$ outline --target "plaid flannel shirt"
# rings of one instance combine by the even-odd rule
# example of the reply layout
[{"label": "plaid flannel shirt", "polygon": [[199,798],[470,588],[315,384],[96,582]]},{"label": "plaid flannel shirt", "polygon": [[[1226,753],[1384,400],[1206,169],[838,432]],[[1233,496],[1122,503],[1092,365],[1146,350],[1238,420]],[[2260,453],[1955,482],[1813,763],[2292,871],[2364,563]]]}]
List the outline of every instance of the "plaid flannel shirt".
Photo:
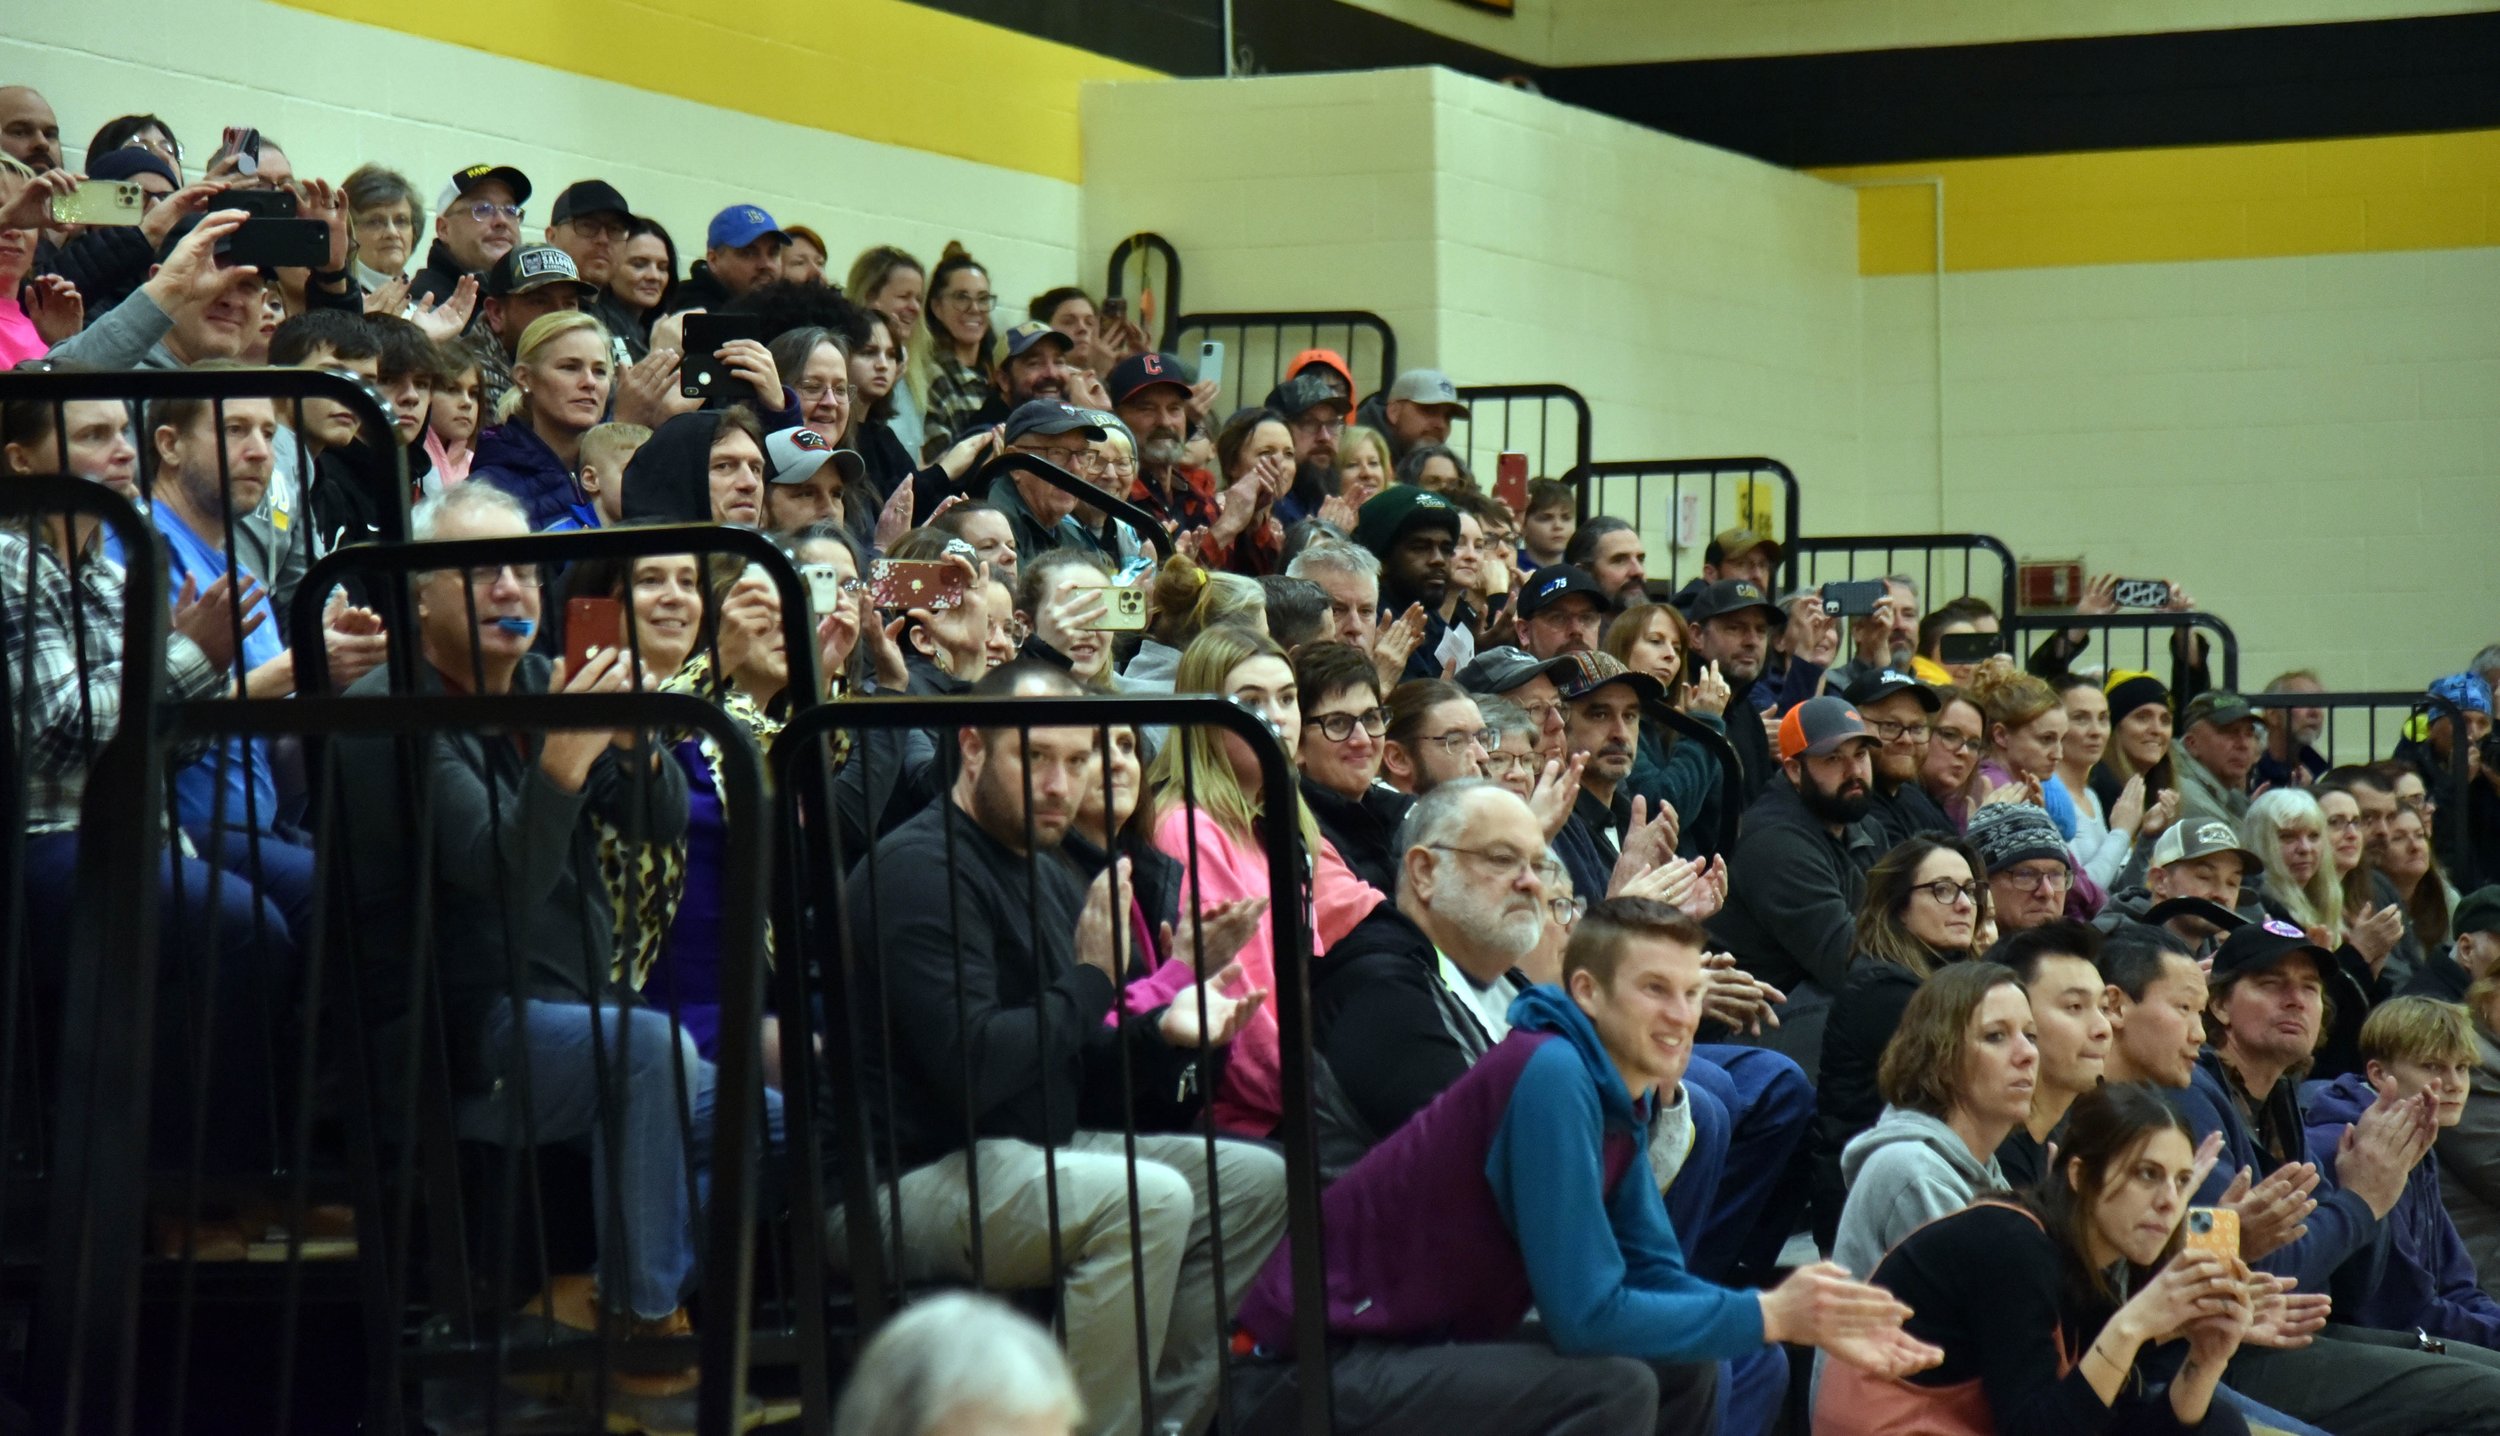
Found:
[{"label": "plaid flannel shirt", "polygon": [[[81,557],[75,575],[49,542],[30,542],[25,530],[0,526],[0,613],[4,613],[7,674],[13,693],[13,721],[22,721],[20,761],[25,775],[26,831],[36,834],[77,829],[85,784],[94,754],[118,729],[123,677],[124,574],[121,566],[99,556]],[[190,639],[171,633],[167,651],[168,696],[178,700],[212,697],[223,690],[222,676]]]}]

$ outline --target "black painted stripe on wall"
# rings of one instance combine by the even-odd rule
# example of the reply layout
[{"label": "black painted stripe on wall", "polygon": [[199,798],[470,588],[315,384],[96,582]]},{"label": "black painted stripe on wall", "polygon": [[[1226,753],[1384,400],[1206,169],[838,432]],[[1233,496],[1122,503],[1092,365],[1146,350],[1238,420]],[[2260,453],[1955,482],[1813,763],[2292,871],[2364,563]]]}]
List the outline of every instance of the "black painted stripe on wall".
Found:
[{"label": "black painted stripe on wall", "polygon": [[1803,167],[2144,147],[2257,142],[2500,127],[2500,13],[2317,25],[1819,55],[1543,70],[1334,0],[1237,0],[1236,31],[1262,69],[1291,72],[1439,64],[1492,79],[1525,73],[1556,99],[1782,164]]},{"label": "black painted stripe on wall", "polygon": [[1791,167],[1860,164],[2109,149],[2314,139],[2500,126],[2500,13],[2386,21],[1549,71],[1538,82],[1556,98]]}]

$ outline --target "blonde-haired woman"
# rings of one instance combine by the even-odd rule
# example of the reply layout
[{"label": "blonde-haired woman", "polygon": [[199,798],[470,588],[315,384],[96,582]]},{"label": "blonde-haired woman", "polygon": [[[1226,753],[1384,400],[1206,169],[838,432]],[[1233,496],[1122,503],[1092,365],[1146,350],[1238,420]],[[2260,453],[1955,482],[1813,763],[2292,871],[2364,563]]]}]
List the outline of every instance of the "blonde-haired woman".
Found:
[{"label": "blonde-haired woman", "polygon": [[527,510],[532,531],[542,531],[567,516],[580,519],[585,527],[599,527],[596,511],[577,484],[582,436],[603,420],[612,383],[610,335],[595,317],[577,310],[542,315],[525,329],[516,350],[512,385],[497,406],[495,425],[478,434],[468,481],[485,481],[517,498]]},{"label": "blonde-haired woman", "polygon": [[1385,436],[1377,430],[1360,424],[1348,424],[1342,430],[1338,447],[1340,495],[1353,509],[1359,510],[1362,504],[1387,486],[1394,468],[1390,446]]},{"label": "blonde-haired woman", "polygon": [[[1385,899],[1356,877],[1322,835],[1295,787],[1289,813],[1267,813],[1257,758],[1241,737],[1209,725],[1174,729],[1157,754],[1148,776],[1156,804],[1155,845],[1183,867],[1181,907],[1190,912],[1273,892],[1262,832],[1267,822],[1290,822],[1300,836],[1310,888],[1311,906],[1284,919],[1305,924],[1314,957],[1341,938]],[[1193,639],[1178,665],[1174,691],[1228,696],[1264,718],[1280,740],[1290,769],[1303,730],[1295,674],[1282,648],[1263,631],[1229,624],[1211,627]],[[1237,1038],[1211,1103],[1215,1124],[1223,1131],[1262,1138],[1272,1133],[1281,1113],[1279,1032],[1272,1005],[1263,1005]],[[1275,991],[1274,924],[1280,916],[1271,909],[1238,955],[1244,979],[1253,988]]]},{"label": "blonde-haired woman", "polygon": [[1236,624],[1264,633],[1266,626],[1264,590],[1256,579],[1208,570],[1184,555],[1176,555],[1160,568],[1150,587],[1150,615],[1143,642],[1122,673],[1119,688],[1133,692],[1173,692],[1180,658],[1200,634],[1217,625]]}]

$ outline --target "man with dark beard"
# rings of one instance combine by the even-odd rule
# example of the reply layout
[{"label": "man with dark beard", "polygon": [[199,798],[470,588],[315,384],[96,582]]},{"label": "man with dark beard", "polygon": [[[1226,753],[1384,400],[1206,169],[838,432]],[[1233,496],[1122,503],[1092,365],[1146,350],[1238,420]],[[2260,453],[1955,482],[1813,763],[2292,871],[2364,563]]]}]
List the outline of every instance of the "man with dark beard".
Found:
[{"label": "man with dark beard", "polygon": [[1776,716],[1767,714],[1758,722],[1749,695],[1765,671],[1771,627],[1778,619],[1778,610],[1759,585],[1747,577],[1715,580],[1700,592],[1690,611],[1694,667],[1715,661],[1729,687],[1727,735],[1738,756],[1745,799],[1750,802],[1759,796],[1774,773],[1768,734]]},{"label": "man with dark beard", "polygon": [[1294,442],[1295,476],[1291,491],[1276,501],[1276,516],[1288,526],[1315,515],[1327,498],[1338,494],[1340,485],[1337,473],[1339,439],[1347,413],[1346,399],[1325,380],[1314,375],[1287,379],[1268,394],[1265,406],[1286,418]]},{"label": "man with dark beard", "polygon": [[1814,1072],[1819,1060],[1822,1028],[1853,951],[1855,922],[1868,871],[1885,848],[1868,816],[1873,796],[1875,739],[1848,701],[1828,694],[1793,707],[1780,724],[1781,773],[1745,813],[1729,867],[1728,901],[1709,924],[1714,938],[1735,954],[1741,967],[1788,994],[1778,1011],[1781,1025],[1764,1040]]},{"label": "man with dark beard", "polygon": [[1955,830],[1949,818],[1925,792],[1919,781],[1921,764],[1940,699],[1934,690],[1904,669],[1880,668],[1848,687],[1844,695],[1856,707],[1878,745],[1875,753],[1873,796],[1870,815],[1886,849],[1919,835],[1951,838]]},{"label": "man with dark beard", "polygon": [[[1208,471],[1183,463],[1190,432],[1191,374],[1173,354],[1151,352],[1128,357],[1113,368],[1105,384],[1115,412],[1136,438],[1137,475],[1129,496],[1177,536],[1212,526],[1217,516],[1216,481]],[[1209,567],[1221,567],[1221,555],[1209,555],[1205,561]]]},{"label": "man with dark beard", "polygon": [[1442,676],[1438,652],[1449,628],[1436,612],[1446,594],[1460,530],[1459,511],[1441,496],[1411,485],[1391,484],[1361,506],[1352,539],[1379,557],[1382,567],[1380,578],[1381,621],[1374,649],[1396,636],[1413,638],[1408,660],[1398,681]]},{"label": "man with dark beard", "polygon": [[1024,404],[1038,398],[1068,400],[1068,375],[1065,364],[1074,344],[1069,337],[1040,320],[1029,320],[1010,327],[1002,337],[1004,353],[994,372],[991,392],[983,408],[975,414],[974,424],[984,426],[1002,425]]}]

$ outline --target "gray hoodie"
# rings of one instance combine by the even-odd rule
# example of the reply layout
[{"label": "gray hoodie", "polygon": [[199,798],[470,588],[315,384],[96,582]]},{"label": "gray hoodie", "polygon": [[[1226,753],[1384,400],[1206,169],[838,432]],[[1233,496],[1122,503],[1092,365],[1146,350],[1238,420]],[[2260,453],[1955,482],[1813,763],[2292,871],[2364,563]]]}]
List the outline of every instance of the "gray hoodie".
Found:
[{"label": "gray hoodie", "polygon": [[1860,1280],[1866,1280],[1889,1248],[1921,1224],[1965,1207],[1979,1192],[2005,1187],[2007,1179],[1992,1152],[1984,1162],[1974,1158],[1962,1139],[1943,1120],[1919,1112],[1887,1106],[1875,1126],[1848,1142],[1840,1166],[1848,1191],[1831,1258]]}]

